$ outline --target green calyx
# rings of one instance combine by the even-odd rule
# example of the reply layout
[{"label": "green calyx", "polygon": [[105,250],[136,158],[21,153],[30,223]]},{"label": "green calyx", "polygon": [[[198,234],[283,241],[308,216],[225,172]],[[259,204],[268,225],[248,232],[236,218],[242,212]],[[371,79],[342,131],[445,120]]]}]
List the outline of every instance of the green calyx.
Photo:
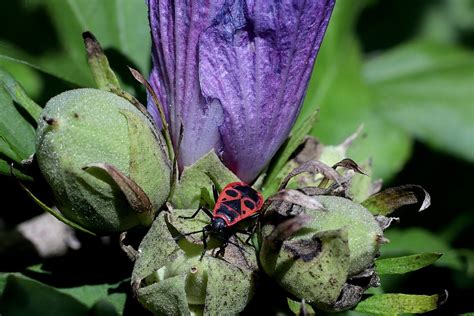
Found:
[{"label": "green calyx", "polygon": [[98,233],[123,231],[140,224],[150,225],[156,213],[168,197],[170,188],[171,166],[163,144],[162,136],[157,133],[154,126],[146,116],[126,100],[110,92],[92,89],[79,89],[65,92],[51,99],[47,104],[41,115],[38,125],[36,144],[36,155],[41,171],[55,195],[58,207],[67,218],[86,228]]},{"label": "green calyx", "polygon": [[363,271],[372,265],[380,247],[380,241],[383,236],[383,232],[372,214],[362,206],[344,198],[332,196],[318,196],[317,200],[322,203],[324,210],[320,211],[311,212],[312,220],[306,227],[317,232],[329,230],[342,229],[347,231],[348,235],[348,243],[350,255],[350,261],[348,273],[349,276],[355,275]]},{"label": "green calyx", "polygon": [[[320,203],[319,209],[314,209],[279,201],[272,202],[267,210],[268,214],[267,221],[261,230],[262,246],[259,256],[261,264],[265,272],[278,282],[284,289],[299,299],[303,299],[308,303],[321,309],[333,311],[346,309],[357,303],[365,289],[351,285],[352,280],[361,279],[369,285],[376,285],[378,279],[373,272],[374,261],[378,254],[380,242],[383,236],[383,232],[373,215],[361,205],[344,198],[335,196],[314,196],[310,198]],[[357,295],[350,296],[346,301],[341,301],[342,296],[354,289],[358,291]],[[280,215],[274,217],[271,213]]]},{"label": "green calyx", "polygon": [[198,311],[206,315],[227,314],[236,314],[242,311],[250,300],[254,291],[255,275],[257,267],[255,252],[253,248],[242,241],[245,237],[241,236],[231,237],[232,242],[239,245],[230,244],[221,249],[222,244],[218,238],[211,237],[208,244],[208,250],[201,259],[203,247],[201,233],[180,238],[178,235],[201,229],[209,222],[209,218],[203,213],[192,219],[184,219],[180,217],[192,215],[193,209],[162,212],[157,218],[140,245],[132,276],[132,286],[136,291],[138,299],[144,306],[155,314],[168,315],[190,315],[191,310]]}]

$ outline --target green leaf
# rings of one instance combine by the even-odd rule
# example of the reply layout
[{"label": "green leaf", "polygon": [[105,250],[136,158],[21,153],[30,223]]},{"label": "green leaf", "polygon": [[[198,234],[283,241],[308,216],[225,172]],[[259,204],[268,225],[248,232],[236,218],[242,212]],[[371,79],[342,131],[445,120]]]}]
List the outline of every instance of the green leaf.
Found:
[{"label": "green leaf", "polygon": [[431,198],[427,191],[420,187],[422,186],[409,184],[388,188],[369,197],[369,198],[362,202],[362,205],[368,209],[373,215],[382,215],[386,216],[403,206],[416,204],[418,207],[418,211],[422,211],[429,207],[431,203]]},{"label": "green leaf", "polygon": [[58,78],[78,86],[92,86],[94,82],[90,73],[87,67],[87,63],[80,63],[78,64],[70,60],[71,58],[66,52],[58,53],[51,53],[41,56],[31,56],[17,49],[12,48],[8,44],[0,42],[0,60],[3,63],[24,65]]},{"label": "green leaf", "polygon": [[7,176],[11,176],[13,170],[13,175],[17,178],[21,180],[24,180],[31,181],[34,179],[21,171],[14,167],[12,169],[8,162],[2,159],[0,159],[0,174],[6,175]]},{"label": "green leaf", "polygon": [[378,112],[389,121],[424,142],[439,150],[445,151],[473,162],[474,158],[474,147],[471,139],[474,134],[474,112],[471,107],[474,99],[474,54],[456,47],[424,42],[413,42],[396,48],[369,60],[364,66],[364,74],[369,86],[373,91],[378,105]]},{"label": "green leaf", "polygon": [[[6,286],[1,300],[6,304],[0,305],[0,313],[3,312],[7,315],[88,315],[88,309],[95,313],[94,315],[118,315],[117,311],[123,311],[127,294],[117,291],[109,295],[119,284],[110,285],[108,284],[88,285],[72,288],[55,288],[22,275],[16,273],[0,275],[0,294],[3,282]],[[110,310],[114,310],[113,314]]]},{"label": "green leaf", "polygon": [[392,294],[381,294],[379,295],[374,295],[360,302],[355,309],[356,311],[361,312],[383,315],[395,315],[403,313],[422,313],[434,310],[438,307],[438,303],[439,295],[433,295],[429,296],[425,295]]},{"label": "green leaf", "polygon": [[443,255],[435,264],[436,266],[440,266],[458,270],[464,270],[464,265],[456,250],[452,249],[450,245],[437,234],[421,228],[413,228],[401,230],[393,228],[385,232],[384,236],[390,240],[391,243],[385,244],[381,248],[382,257],[391,257],[428,252],[437,253],[443,253]]},{"label": "green leaf", "polygon": [[80,35],[85,31],[91,31],[96,35],[105,49],[113,49],[125,59],[121,61],[125,70],[125,63],[133,64],[144,73],[148,72],[150,61],[150,51],[151,43],[148,24],[146,1],[108,0],[95,1],[83,0],[32,0],[27,2],[30,7],[39,6],[46,8],[51,18],[57,33],[59,50],[54,53],[46,53],[40,56],[33,57],[26,54],[19,54],[15,50],[4,51],[0,50],[0,59],[4,59],[30,65],[45,72],[80,86],[94,86],[94,81],[87,65],[84,46]]},{"label": "green leaf", "polygon": [[388,178],[401,169],[405,161],[409,158],[412,143],[406,132],[395,126],[375,111],[376,107],[371,91],[364,81],[362,70],[362,58],[359,46],[352,32],[354,20],[366,1],[358,1],[344,0],[337,3],[316,63],[315,70],[311,79],[303,108],[297,124],[303,124],[304,118],[317,107],[321,109],[319,122],[315,127],[311,134],[319,138],[326,144],[339,144],[361,124],[365,125],[364,133],[368,136],[359,138],[349,150],[348,156],[356,161],[365,161],[369,158],[373,158],[374,178],[382,177]]},{"label": "green leaf", "polygon": [[122,315],[122,313],[119,314],[116,309],[109,301],[102,299],[95,303],[91,309],[89,311],[89,315],[87,316],[115,316]]},{"label": "green leaf", "polygon": [[419,254],[394,258],[380,259],[376,260],[375,264],[376,268],[376,272],[379,274],[402,274],[420,269],[424,267],[432,264],[438,260],[442,255],[441,253],[423,253]]},{"label": "green leaf", "polygon": [[15,62],[12,62],[6,59],[2,58],[3,44],[0,40],[0,68],[3,69],[12,75],[17,81],[21,83],[32,99],[36,99],[40,97],[43,92],[44,86],[42,79],[38,71],[27,65]]},{"label": "green leaf", "polygon": [[126,299],[126,294],[118,291],[115,293],[112,291],[120,285],[118,284],[111,285],[109,284],[99,284],[97,285],[84,285],[79,287],[71,288],[56,288],[60,292],[66,294],[76,299],[91,309],[98,301],[105,301],[112,305],[117,311],[122,311],[124,307]]},{"label": "green leaf", "polygon": [[58,315],[87,316],[87,306],[70,296],[60,292],[53,288],[31,279],[15,275],[8,275],[7,282],[2,297],[2,303],[0,306],[0,314],[5,315],[19,316],[38,315]]},{"label": "green leaf", "polygon": [[85,67],[84,48],[81,35],[85,31],[92,31],[99,40],[104,49],[113,48],[128,57],[142,72],[147,70],[149,65],[151,41],[149,32],[146,3],[142,1],[112,0],[91,1],[87,0],[42,0],[38,3],[46,6],[59,33],[64,48],[69,52],[71,62],[77,62]]},{"label": "green leaf", "polygon": [[12,160],[18,163],[27,158],[34,153],[35,147],[35,129],[21,113],[17,109],[10,94],[3,85],[3,73],[0,73],[0,145],[0,153]]},{"label": "green leaf", "polygon": [[0,83],[9,94],[13,101],[20,105],[30,116],[35,122],[39,119],[42,108],[32,100],[28,96],[23,88],[9,73],[5,71],[0,68]]},{"label": "green leaf", "polygon": [[[296,315],[299,315],[303,313],[300,313],[303,306],[303,303],[298,301],[293,300],[289,298],[287,298],[288,306],[291,311],[292,312]],[[312,307],[308,304],[304,304],[304,309],[306,310],[306,314],[303,315],[315,315],[315,313]]]}]

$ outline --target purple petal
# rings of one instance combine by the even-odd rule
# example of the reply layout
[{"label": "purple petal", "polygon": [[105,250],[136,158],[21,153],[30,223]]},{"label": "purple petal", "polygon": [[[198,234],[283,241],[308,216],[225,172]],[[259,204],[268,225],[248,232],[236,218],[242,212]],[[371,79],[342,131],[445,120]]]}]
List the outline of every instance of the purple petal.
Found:
[{"label": "purple petal", "polygon": [[219,128],[222,139],[222,156],[224,163],[242,179],[248,181],[252,181],[266,165],[287,137],[301,107],[313,65],[330,17],[334,4],[334,0],[314,0],[250,1],[236,1],[222,10],[223,14],[216,17],[214,24],[201,35],[199,46],[199,73],[202,92],[208,102],[217,102],[222,106],[224,113],[224,122]]},{"label": "purple petal", "polygon": [[287,136],[301,107],[311,71],[334,4],[334,0],[233,0],[163,0],[149,0],[149,12],[154,46],[153,51],[154,68],[150,80],[168,114],[175,146],[179,136],[180,124],[184,124],[184,133],[180,151],[180,167],[189,165],[214,148],[226,165],[242,179],[249,182],[254,179],[275,153]]},{"label": "purple petal", "polygon": [[208,27],[222,5],[223,0],[166,0],[162,1],[154,0],[149,0],[149,14],[153,44],[154,69],[152,73],[152,85],[159,95],[160,100],[169,111],[169,118],[174,145],[177,145],[179,135],[180,125],[184,124],[184,133],[180,151],[180,166],[189,165],[214,148],[220,147],[220,139],[218,128],[222,121],[222,109],[218,103],[206,103],[201,92],[198,77],[198,42],[200,34]]}]

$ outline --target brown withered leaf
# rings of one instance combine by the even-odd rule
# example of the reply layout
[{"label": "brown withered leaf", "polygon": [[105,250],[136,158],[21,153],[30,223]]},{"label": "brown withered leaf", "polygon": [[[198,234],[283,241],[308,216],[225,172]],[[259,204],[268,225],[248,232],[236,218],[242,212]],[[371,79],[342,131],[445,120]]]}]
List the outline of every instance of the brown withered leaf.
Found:
[{"label": "brown withered leaf", "polygon": [[402,206],[416,204],[420,204],[419,211],[424,210],[430,206],[431,202],[431,198],[427,191],[420,187],[422,186],[409,184],[386,189],[370,197],[361,204],[375,215],[386,215],[390,214]]},{"label": "brown withered leaf", "polygon": [[147,91],[150,95],[157,109],[160,116],[162,125],[165,132],[168,132],[169,128],[168,124],[165,117],[165,113],[163,108],[154,90],[144,76],[137,70],[130,67],[128,67],[133,77],[146,88]]},{"label": "brown withered leaf", "polygon": [[138,252],[137,250],[133,248],[134,247],[125,243],[125,240],[127,236],[127,232],[122,232],[119,237],[119,245],[122,250],[132,262],[136,261],[136,260],[138,256]]},{"label": "brown withered leaf", "polygon": [[358,275],[349,278],[347,282],[343,288],[341,294],[336,303],[332,306],[331,311],[343,311],[351,308],[357,304],[361,300],[362,296],[366,290],[370,287],[378,287],[380,284],[380,280],[378,276],[373,268],[369,268],[364,271]]},{"label": "brown withered leaf", "polygon": [[355,172],[365,175],[367,175],[355,161],[349,158],[345,158],[340,161],[332,166],[333,169],[336,169],[337,167],[341,167],[352,170]]},{"label": "brown withered leaf", "polygon": [[[349,158],[345,158],[333,165],[332,167],[335,171],[338,167],[342,167],[349,170],[353,170],[354,172],[359,173],[364,175],[368,175],[367,174],[363,172],[359,165],[356,162]],[[320,188],[325,188],[330,180],[328,178],[324,178],[319,185]],[[353,175],[354,174],[346,176],[346,178],[343,182],[339,178],[339,182],[335,184],[341,184],[339,183],[344,182],[346,185],[350,182]],[[334,190],[338,187],[333,185],[334,189],[332,190]]]},{"label": "brown withered leaf", "polygon": [[399,223],[400,219],[396,217],[386,217],[382,215],[379,215],[374,217],[379,226],[382,230],[386,230],[387,228],[391,226],[392,223]]},{"label": "brown withered leaf", "polygon": [[314,175],[321,173],[326,179],[332,180],[339,183],[339,175],[334,169],[327,165],[319,161],[311,160],[304,163],[300,166],[296,168],[287,175],[282,182],[280,186],[279,191],[285,188],[291,178],[295,177],[295,176],[305,172],[308,172]]},{"label": "brown withered leaf", "polygon": [[289,202],[293,204],[299,205],[310,209],[319,210],[324,208],[323,206],[315,197],[309,196],[304,193],[297,190],[291,189],[285,189],[280,191],[274,195],[268,198],[268,200],[273,201],[284,201]]},{"label": "brown withered leaf", "polygon": [[95,164],[90,164],[82,168],[83,170],[87,171],[95,169],[99,169],[105,171],[112,179],[117,185],[124,194],[132,209],[138,213],[153,214],[153,207],[146,193],[135,182],[112,165],[104,163],[93,163]]},{"label": "brown withered leaf", "polygon": [[309,196],[322,195],[326,195],[330,193],[328,190],[329,189],[318,188],[320,187],[307,186],[309,187],[304,187],[299,189],[300,191]]}]

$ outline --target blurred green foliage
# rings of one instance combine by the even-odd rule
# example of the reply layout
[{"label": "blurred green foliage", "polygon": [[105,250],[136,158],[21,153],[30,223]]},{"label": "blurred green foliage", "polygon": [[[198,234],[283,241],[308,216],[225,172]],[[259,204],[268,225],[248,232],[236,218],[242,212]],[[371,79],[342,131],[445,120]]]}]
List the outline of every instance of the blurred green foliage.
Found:
[{"label": "blurred green foliage", "polygon": [[[89,285],[72,288],[66,288],[60,289],[49,286],[30,278],[17,274],[0,274],[0,281],[5,283],[2,293],[2,303],[0,306],[0,312],[5,315],[82,315],[119,315],[118,310],[123,310],[126,297],[125,293],[113,293],[113,289],[119,286],[106,284],[100,285]],[[20,305],[19,302],[25,302]]]}]

